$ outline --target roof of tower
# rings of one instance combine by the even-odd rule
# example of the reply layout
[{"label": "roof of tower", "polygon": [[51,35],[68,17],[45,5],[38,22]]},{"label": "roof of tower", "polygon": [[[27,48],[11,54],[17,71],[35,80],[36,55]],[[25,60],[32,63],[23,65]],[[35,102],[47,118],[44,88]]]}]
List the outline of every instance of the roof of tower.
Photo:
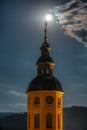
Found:
[{"label": "roof of tower", "polygon": [[27,92],[30,91],[34,91],[47,90],[51,90],[49,91],[54,90],[58,91],[63,92],[60,82],[54,77],[46,74],[42,75],[39,75],[32,80],[28,87]]},{"label": "roof of tower", "polygon": [[45,47],[50,48],[50,47],[49,43],[45,42],[43,43],[42,44],[41,48]]},{"label": "roof of tower", "polygon": [[45,62],[54,63],[53,59],[49,56],[42,56],[38,59],[37,64],[43,62]]}]

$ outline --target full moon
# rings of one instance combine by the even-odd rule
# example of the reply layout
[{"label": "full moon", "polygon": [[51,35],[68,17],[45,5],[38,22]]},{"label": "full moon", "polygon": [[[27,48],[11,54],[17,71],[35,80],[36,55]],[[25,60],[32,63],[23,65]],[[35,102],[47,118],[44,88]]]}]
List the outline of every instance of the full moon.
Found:
[{"label": "full moon", "polygon": [[52,20],[52,16],[49,14],[47,14],[45,18],[48,22],[49,21]]}]

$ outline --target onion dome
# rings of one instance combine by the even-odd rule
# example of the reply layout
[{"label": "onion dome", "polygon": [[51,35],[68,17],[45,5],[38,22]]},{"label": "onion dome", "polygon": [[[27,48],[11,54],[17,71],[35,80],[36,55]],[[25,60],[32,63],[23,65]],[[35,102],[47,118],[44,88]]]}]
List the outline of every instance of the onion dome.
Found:
[{"label": "onion dome", "polygon": [[27,91],[34,91],[47,90],[49,91],[54,90],[63,92],[62,87],[60,83],[55,77],[45,74],[43,75],[39,75],[32,80],[28,87]]}]

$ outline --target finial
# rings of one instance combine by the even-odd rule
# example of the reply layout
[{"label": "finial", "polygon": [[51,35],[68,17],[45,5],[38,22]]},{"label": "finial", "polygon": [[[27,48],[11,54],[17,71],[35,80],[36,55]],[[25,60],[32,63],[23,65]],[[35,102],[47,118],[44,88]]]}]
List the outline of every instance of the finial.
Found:
[{"label": "finial", "polygon": [[45,24],[44,35],[45,35],[44,37],[44,41],[46,44],[47,40],[47,26],[48,20],[49,22],[52,18],[52,17],[49,13],[47,16],[46,14],[45,20]]},{"label": "finial", "polygon": [[47,41],[47,20],[45,20],[45,25],[44,34],[44,36],[45,34],[44,39],[45,44]]}]

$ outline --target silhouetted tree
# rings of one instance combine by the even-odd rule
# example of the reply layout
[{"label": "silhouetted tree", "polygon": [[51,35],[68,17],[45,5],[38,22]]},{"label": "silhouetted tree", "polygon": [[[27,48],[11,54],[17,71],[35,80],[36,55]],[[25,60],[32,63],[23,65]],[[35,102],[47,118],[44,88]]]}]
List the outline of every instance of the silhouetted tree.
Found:
[{"label": "silhouetted tree", "polygon": [[0,126],[0,130],[3,130],[2,126]]}]

